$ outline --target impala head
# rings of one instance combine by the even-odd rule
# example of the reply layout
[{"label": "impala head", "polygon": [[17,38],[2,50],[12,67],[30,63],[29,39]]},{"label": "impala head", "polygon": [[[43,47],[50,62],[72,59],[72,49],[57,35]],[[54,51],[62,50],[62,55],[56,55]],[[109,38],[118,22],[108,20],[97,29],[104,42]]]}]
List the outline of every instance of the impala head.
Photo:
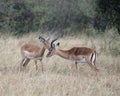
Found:
[{"label": "impala head", "polygon": [[48,49],[49,51],[46,56],[46,57],[50,57],[56,54],[57,47],[59,47],[60,43],[55,44],[57,45],[53,44],[56,40],[53,42],[51,42],[51,47]]},{"label": "impala head", "polygon": [[[50,43],[50,35],[48,31],[48,39],[46,39],[39,35],[39,39],[41,43],[42,42],[43,43],[45,48],[47,48],[49,52],[48,51],[49,56],[48,54],[47,57],[51,56],[54,52],[55,54],[56,45],[54,43],[57,39],[58,41],[58,37],[59,38],[61,34],[59,34],[55,37],[57,38],[54,38]],[[57,45],[58,47],[60,43],[57,43]]]}]

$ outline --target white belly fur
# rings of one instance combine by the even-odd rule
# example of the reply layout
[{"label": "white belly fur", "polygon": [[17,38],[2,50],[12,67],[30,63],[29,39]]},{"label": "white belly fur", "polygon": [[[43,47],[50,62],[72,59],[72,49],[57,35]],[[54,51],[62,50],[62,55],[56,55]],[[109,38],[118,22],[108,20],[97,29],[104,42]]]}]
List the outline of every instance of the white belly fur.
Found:
[{"label": "white belly fur", "polygon": [[34,53],[26,51],[24,51],[25,55],[25,57],[30,58],[28,59],[33,59],[34,57]]},{"label": "white belly fur", "polygon": [[82,63],[87,63],[85,59],[86,58],[81,58],[83,59],[77,60],[77,62]]}]

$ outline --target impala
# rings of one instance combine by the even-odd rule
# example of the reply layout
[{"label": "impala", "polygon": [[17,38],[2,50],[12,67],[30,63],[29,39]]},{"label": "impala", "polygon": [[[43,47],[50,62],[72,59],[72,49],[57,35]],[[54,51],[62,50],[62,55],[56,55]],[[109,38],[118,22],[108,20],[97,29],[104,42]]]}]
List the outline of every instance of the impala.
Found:
[{"label": "impala", "polygon": [[26,66],[29,62],[29,61],[33,59],[35,63],[36,69],[37,71],[38,67],[37,64],[37,60],[39,60],[41,64],[42,70],[43,72],[43,66],[42,59],[46,48],[49,48],[50,43],[49,42],[49,38],[47,39],[45,39],[41,36],[39,36],[39,40],[43,43],[43,46],[41,45],[42,46],[29,43],[25,44],[21,47],[21,49],[22,60],[20,66],[21,67],[26,67]]},{"label": "impala", "polygon": [[59,42],[56,46],[54,43],[57,39],[54,39],[51,43],[51,48],[49,48],[49,52],[47,53],[46,57],[49,57],[54,55],[58,55],[63,58],[66,59],[70,60],[74,63],[71,64],[71,69],[75,63],[76,67],[77,70],[77,66],[78,62],[85,62],[89,64],[89,65],[96,73],[97,75],[98,70],[96,66],[96,51],[90,48],[84,47],[74,47],[68,50],[63,50],[58,48],[60,47],[56,47],[59,46]]}]

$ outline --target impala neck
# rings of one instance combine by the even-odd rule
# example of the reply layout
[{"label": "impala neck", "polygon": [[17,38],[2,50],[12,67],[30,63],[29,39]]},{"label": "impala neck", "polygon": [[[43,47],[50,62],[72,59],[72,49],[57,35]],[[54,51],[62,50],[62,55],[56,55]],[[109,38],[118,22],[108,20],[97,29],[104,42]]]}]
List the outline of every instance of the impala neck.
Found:
[{"label": "impala neck", "polygon": [[69,55],[67,51],[59,49],[56,49],[56,54],[65,59],[69,59]]},{"label": "impala neck", "polygon": [[41,49],[41,54],[43,55],[45,51],[45,47],[43,45]]}]

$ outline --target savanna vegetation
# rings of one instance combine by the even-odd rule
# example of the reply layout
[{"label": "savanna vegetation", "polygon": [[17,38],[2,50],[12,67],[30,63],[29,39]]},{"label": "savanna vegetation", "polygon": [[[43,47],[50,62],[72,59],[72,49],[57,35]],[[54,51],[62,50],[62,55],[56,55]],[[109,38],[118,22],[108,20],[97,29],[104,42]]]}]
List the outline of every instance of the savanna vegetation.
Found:
[{"label": "savanna vegetation", "polygon": [[[120,94],[120,60],[120,4],[119,0],[18,0],[0,0],[0,96],[119,96]],[[47,49],[43,57],[44,69],[44,73],[41,72],[41,67],[38,62],[39,68],[36,72],[35,66],[33,60],[29,63],[24,71],[19,71],[21,59],[20,48],[23,44],[28,43],[32,43],[42,45],[38,38],[38,32],[39,28],[43,37],[48,37],[48,32],[52,33],[51,34],[51,39],[55,37],[58,33],[62,34],[58,40],[60,43],[60,49],[69,49],[75,46],[83,46],[92,48],[96,50],[97,54],[97,66],[100,70],[97,78],[94,71],[90,68],[88,64],[84,63],[79,63],[78,67],[78,71],[75,71],[75,74],[71,75],[71,70],[70,61],[62,58],[58,56],[54,56],[49,58],[46,57]]]},{"label": "savanna vegetation", "polygon": [[[0,41],[0,91],[0,95],[3,96],[56,96],[81,96],[79,95],[86,96],[119,96],[120,94],[120,62],[119,60],[120,58],[116,49],[114,51],[110,51],[109,48],[106,37],[107,35],[102,36],[98,37],[90,37],[83,35],[63,37],[64,38],[59,39],[60,43],[61,43],[60,48],[63,49],[69,49],[75,46],[84,46],[88,47],[93,48],[97,51],[97,67],[98,67],[100,71],[99,72],[98,79],[96,76],[94,71],[90,68],[88,64],[84,63],[79,63],[78,66],[78,70],[77,72],[75,71],[74,75],[71,75],[72,72],[71,67],[71,61],[67,60],[64,59],[58,56],[55,56],[47,58],[45,57],[47,52],[47,50],[43,58],[44,68],[44,73],[42,73],[40,64],[38,61],[39,68],[36,72],[36,68],[33,61],[32,61],[27,65],[25,70],[23,71],[19,71],[20,64],[21,60],[20,47],[25,43],[26,43],[30,42],[35,44],[42,45],[39,41],[37,35],[33,33],[29,33],[20,38],[17,38],[13,36],[1,36]],[[118,42],[114,41],[116,43],[111,43],[110,46],[114,48],[118,48],[119,41]],[[120,40],[120,38],[115,38],[117,39],[115,40]],[[43,36],[47,37],[46,35]]]},{"label": "savanna vegetation", "polygon": [[75,1],[71,0],[19,0],[21,1],[15,0],[0,0],[0,28],[1,32],[13,33],[15,35],[19,35],[30,32],[34,32],[38,30],[40,27],[42,30],[49,31],[54,30],[58,31],[59,30],[65,33],[65,34],[69,33],[73,33],[75,32],[79,33],[83,31],[84,30],[87,34],[91,34],[93,33],[87,30],[93,30],[95,29],[96,34],[100,34],[106,32],[104,31],[113,28],[117,29],[117,30],[120,35],[120,23],[119,25],[120,17],[120,4],[119,0],[105,0],[107,1],[99,0],[73,0]]}]

